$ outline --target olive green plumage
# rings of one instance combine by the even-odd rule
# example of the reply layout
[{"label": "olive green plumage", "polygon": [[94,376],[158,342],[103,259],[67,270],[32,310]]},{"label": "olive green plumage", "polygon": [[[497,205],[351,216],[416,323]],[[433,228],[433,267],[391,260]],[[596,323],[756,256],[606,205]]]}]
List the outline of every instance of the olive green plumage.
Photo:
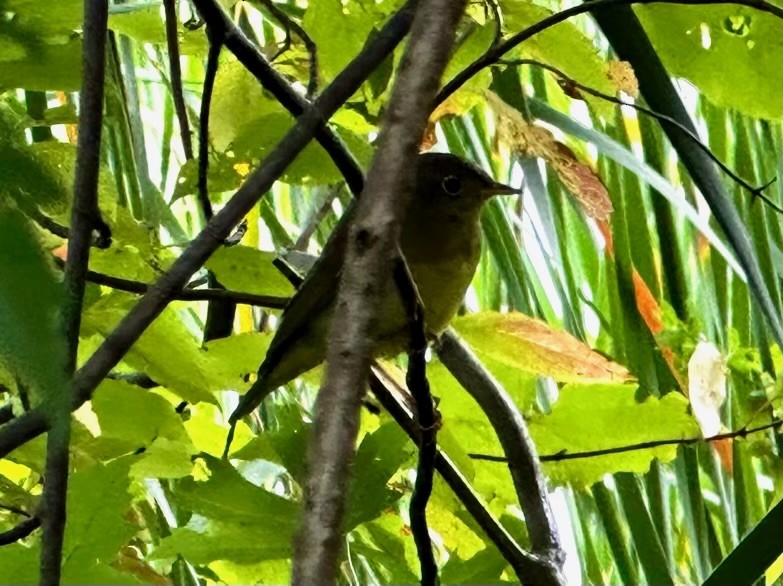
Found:
[{"label": "olive green plumage", "polygon": [[[473,278],[480,256],[481,238],[479,220],[482,206],[493,195],[518,193],[515,189],[495,181],[479,168],[452,155],[431,153],[418,156],[414,193],[401,228],[400,245],[421,296],[427,329],[434,334],[443,331],[456,313]],[[272,391],[320,364],[325,356],[327,332],[345,252],[349,224],[354,214],[352,207],[343,217],[307,278],[282,314],[280,324],[255,382],[244,396],[230,419],[232,424],[249,413]],[[377,355],[391,354],[404,350],[407,337],[407,321],[397,289],[390,274],[387,294],[382,301],[375,338],[378,342]]]}]

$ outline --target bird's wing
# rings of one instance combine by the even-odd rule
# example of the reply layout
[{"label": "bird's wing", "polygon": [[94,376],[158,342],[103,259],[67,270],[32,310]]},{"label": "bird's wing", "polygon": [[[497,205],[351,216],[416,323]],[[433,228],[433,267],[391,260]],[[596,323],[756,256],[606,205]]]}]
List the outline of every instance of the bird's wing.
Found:
[{"label": "bird's wing", "polygon": [[305,279],[283,311],[278,328],[272,341],[259,374],[266,377],[272,372],[285,353],[289,350],[305,331],[314,318],[322,312],[334,299],[339,283],[340,276],[346,252],[346,247],[350,225],[355,213],[355,206],[353,201],[339,221],[327,242],[321,255],[307,274]]}]

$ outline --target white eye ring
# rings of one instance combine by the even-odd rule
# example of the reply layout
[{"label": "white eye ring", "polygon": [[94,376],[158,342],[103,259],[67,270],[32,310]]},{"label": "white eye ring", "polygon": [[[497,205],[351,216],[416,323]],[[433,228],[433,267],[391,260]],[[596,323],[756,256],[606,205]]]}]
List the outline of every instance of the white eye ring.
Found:
[{"label": "white eye ring", "polygon": [[457,176],[453,175],[448,175],[443,179],[442,183],[442,187],[445,193],[450,196],[454,197],[458,196],[461,192],[462,188],[462,182]]}]

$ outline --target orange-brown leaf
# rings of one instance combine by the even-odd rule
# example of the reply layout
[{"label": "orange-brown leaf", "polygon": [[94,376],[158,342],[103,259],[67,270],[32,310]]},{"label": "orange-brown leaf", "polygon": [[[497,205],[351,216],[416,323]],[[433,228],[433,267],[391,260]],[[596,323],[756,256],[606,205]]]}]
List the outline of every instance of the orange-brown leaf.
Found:
[{"label": "orange-brown leaf", "polygon": [[566,332],[554,328],[546,323],[520,313],[503,314],[492,312],[483,312],[456,319],[453,325],[479,352],[505,364],[530,373],[549,376],[561,382],[624,382],[634,379],[625,367],[608,359]]},{"label": "orange-brown leaf", "polygon": [[608,218],[613,210],[612,203],[607,190],[598,176],[588,164],[581,162],[570,148],[558,141],[550,131],[542,127],[527,122],[517,110],[510,106],[493,93],[487,91],[487,97],[496,118],[496,139],[506,144],[514,152],[524,156],[541,158],[548,163],[579,202],[588,216],[599,220]]}]

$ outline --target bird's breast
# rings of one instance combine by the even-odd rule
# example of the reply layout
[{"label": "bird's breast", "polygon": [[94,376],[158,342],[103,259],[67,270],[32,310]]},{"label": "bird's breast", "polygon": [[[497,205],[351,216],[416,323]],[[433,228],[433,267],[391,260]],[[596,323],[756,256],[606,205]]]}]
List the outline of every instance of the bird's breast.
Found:
[{"label": "bird's breast", "polygon": [[401,237],[401,247],[409,266],[424,306],[425,320],[429,330],[436,333],[445,329],[460,307],[475,272],[480,256],[480,232],[477,217],[475,221],[450,222],[446,220],[439,225],[435,223],[413,226],[417,232],[412,234],[404,229]]}]

